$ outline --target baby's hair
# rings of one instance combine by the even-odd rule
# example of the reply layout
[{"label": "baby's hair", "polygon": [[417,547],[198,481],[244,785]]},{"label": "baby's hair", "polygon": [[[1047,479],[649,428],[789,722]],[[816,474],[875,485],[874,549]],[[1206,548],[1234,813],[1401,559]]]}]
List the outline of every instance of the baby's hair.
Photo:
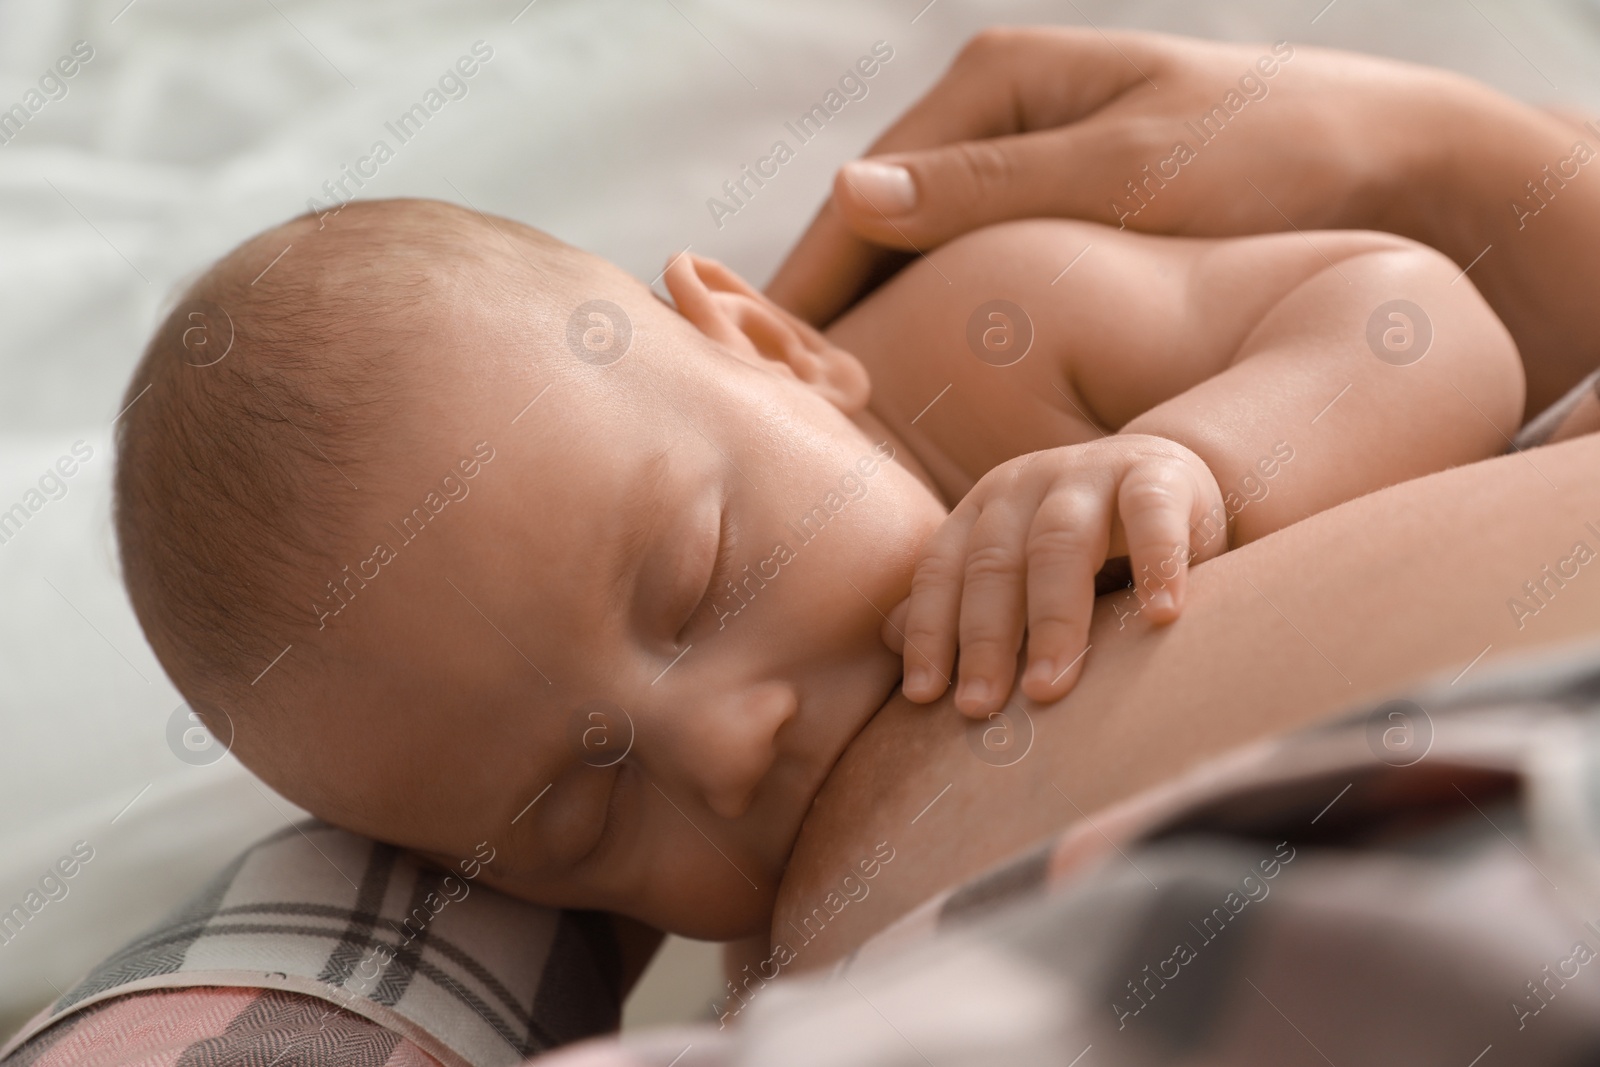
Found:
[{"label": "baby's hair", "polygon": [[[398,422],[409,395],[406,355],[418,346],[426,311],[465,291],[494,291],[508,275],[538,290],[537,277],[558,270],[567,247],[535,230],[431,200],[351,202],[334,216],[304,216],[247,241],[223,258],[191,286],[151,339],[128,387],[118,425],[114,515],[124,579],[140,623],[167,672],[195,708],[232,704],[280,652],[315,622],[309,595],[334,572],[378,461],[408,430]],[[317,654],[308,646],[297,657],[299,667]]]}]

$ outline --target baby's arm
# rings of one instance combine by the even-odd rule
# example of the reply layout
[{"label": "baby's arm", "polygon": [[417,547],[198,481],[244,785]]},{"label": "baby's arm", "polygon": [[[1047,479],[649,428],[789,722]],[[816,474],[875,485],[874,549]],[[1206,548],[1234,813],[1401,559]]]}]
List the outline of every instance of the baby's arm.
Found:
[{"label": "baby's arm", "polygon": [[[1522,371],[1509,336],[1459,270],[1437,253],[1394,237],[1356,233],[1274,235],[1225,242],[1153,238],[1078,223],[1028,222],[993,228],[952,243],[885,291],[900,307],[896,341],[967,387],[943,419],[968,431],[928,429],[932,452],[967,450],[969,484],[943,477],[963,498],[922,557],[904,623],[908,697],[929,701],[942,693],[959,643],[962,661],[958,706],[972,715],[996,710],[1009,692],[1024,621],[1030,633],[1024,688],[1034,700],[1058,699],[1076,680],[1078,663],[1092,606],[1086,577],[1107,558],[1131,554],[1136,584],[1161,560],[1150,617],[1167,622],[1181,610],[1185,566],[1374,489],[1501,452],[1521,419]],[[1008,299],[1025,310],[1037,338],[1027,359],[1009,368],[986,367],[934,340],[986,297]],[[861,351],[883,336],[847,320],[834,331]],[[970,432],[998,417],[1015,427],[1003,442]],[[1062,409],[1053,421],[1036,417],[1040,404]],[[1069,274],[1055,265],[1083,255]]]},{"label": "baby's arm", "polygon": [[[1522,369],[1511,337],[1460,270],[1439,253],[1383,234],[1278,235],[1219,244],[1192,269],[1191,292],[1199,298],[1232,285],[1285,288],[1213,375],[1121,424],[1119,431],[1162,436],[1187,446],[1204,459],[1224,491],[1231,528],[1226,547],[1234,547],[1375,489],[1503,452],[1521,421],[1524,393]],[[1214,352],[1237,328],[1197,314],[1197,350]],[[1087,378],[1103,377],[1108,393],[1117,389],[1114,355],[1102,349],[1082,369]],[[1283,262],[1283,251],[1299,252],[1298,263]]]}]

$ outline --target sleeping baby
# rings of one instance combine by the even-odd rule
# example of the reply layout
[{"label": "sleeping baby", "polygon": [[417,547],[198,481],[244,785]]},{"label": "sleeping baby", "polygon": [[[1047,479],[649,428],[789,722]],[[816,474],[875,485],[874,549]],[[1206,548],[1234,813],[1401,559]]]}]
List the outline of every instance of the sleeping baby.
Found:
[{"label": "sleeping baby", "polygon": [[1364,492],[1501,451],[1523,412],[1522,368],[1508,334],[1452,262],[1396,237],[1352,231],[1209,240],[1148,236],[1074,221],[1019,221],[975,232],[917,259],[825,332],[808,327],[716,262],[681,254],[663,272],[670,303],[613,265],[520,224],[429,201],[371,201],[325,221],[303,216],[244,243],[203,274],[159,328],[135,374],[119,429],[115,516],[127,588],[151,645],[186,700],[215,729],[231,724],[234,754],[280,792],[331,822],[452,863],[487,839],[498,855],[484,880],[538,904],[604,909],[694,937],[728,939],[762,931],[801,820],[841,751],[897,690],[980,719],[1015,701],[1057,701],[1083,671],[1097,582],[1116,572],[1125,625],[1166,625],[1181,616],[1188,566]]}]

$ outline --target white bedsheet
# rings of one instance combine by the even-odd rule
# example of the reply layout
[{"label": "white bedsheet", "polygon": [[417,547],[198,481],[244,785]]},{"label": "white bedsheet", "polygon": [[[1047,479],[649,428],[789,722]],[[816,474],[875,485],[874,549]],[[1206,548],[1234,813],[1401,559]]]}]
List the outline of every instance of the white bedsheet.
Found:
[{"label": "white bedsheet", "polygon": [[[248,234],[294,214],[479,39],[494,50],[493,59],[362,191],[365,196],[417,195],[453,199],[522,219],[606,256],[647,280],[687,244],[763,282],[823,196],[832,171],[927,86],[970,32],[989,22],[1069,21],[1360,48],[1458,68],[1526,98],[1600,104],[1600,12],[1591,0],[1406,0],[1309,0],[998,2],[788,3],[715,0],[434,0],[379,4],[306,0],[15,0],[0,6],[0,110],[18,101],[77,40],[89,41],[95,56],[0,152],[0,511],[21,498],[49,465],[81,439],[95,454],[0,554],[0,910],[21,899],[49,865],[83,839],[96,855],[0,954],[0,1031],[185,893],[235,849],[295,814],[228,758],[205,768],[182,764],[167,747],[166,720],[180,701],[149,653],[118,584],[109,522],[110,422],[141,344],[177,282]],[[895,56],[855,102],[734,217],[717,227],[705,203],[878,40],[890,42]]]}]

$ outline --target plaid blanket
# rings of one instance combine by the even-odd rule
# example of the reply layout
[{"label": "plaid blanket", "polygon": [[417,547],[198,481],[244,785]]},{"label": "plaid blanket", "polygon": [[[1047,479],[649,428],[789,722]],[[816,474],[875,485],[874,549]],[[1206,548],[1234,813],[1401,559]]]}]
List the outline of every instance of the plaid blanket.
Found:
[{"label": "plaid blanket", "polygon": [[113,956],[33,1020],[0,1053],[6,1067],[83,1063],[94,1053],[105,1063],[212,1063],[405,1065],[437,1062],[452,1067],[498,1067],[566,1042],[615,1029],[620,1013],[622,966],[613,926],[603,914],[535,908],[475,882],[495,852],[486,844],[449,871],[426,867],[394,848],[313,821],[286,829],[254,845],[184,906]]}]

